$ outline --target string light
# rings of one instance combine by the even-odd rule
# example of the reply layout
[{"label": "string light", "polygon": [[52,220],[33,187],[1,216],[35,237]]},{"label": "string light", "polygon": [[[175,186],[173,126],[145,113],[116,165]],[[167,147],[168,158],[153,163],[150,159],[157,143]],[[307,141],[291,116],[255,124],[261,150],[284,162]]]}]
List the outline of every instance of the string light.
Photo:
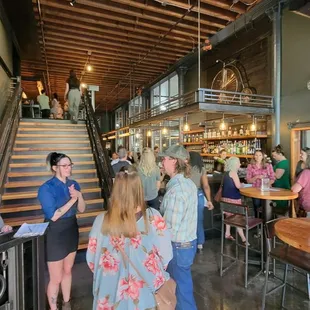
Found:
[{"label": "string light", "polygon": [[87,65],[87,70],[88,72],[92,71],[92,66],[91,65]]},{"label": "string light", "polygon": [[151,137],[152,136],[152,132],[153,131],[149,130],[147,132],[147,137]]}]

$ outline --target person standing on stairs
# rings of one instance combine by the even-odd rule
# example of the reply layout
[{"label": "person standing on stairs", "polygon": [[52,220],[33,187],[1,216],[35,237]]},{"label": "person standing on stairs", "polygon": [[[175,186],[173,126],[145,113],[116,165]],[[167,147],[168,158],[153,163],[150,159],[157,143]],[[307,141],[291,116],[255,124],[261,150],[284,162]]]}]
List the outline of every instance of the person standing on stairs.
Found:
[{"label": "person standing on stairs", "polygon": [[50,111],[49,98],[46,94],[45,90],[44,89],[41,91],[41,95],[37,96],[37,102],[39,103],[41,112],[42,114],[42,118],[48,119],[49,117],[50,119]]},{"label": "person standing on stairs", "polygon": [[77,124],[78,120],[79,108],[81,99],[82,91],[81,87],[80,86],[80,82],[76,75],[76,73],[74,70],[70,70],[70,74],[69,77],[66,82],[66,87],[64,96],[64,100],[65,102],[68,98],[69,108],[69,112],[71,117],[71,121],[73,124]]},{"label": "person standing on stairs", "polygon": [[79,241],[79,234],[76,213],[85,211],[86,205],[80,190],[80,185],[75,181],[67,178],[71,175],[73,164],[70,158],[64,154],[53,152],[48,155],[46,161],[48,167],[54,175],[51,179],[47,181],[39,188],[38,197],[42,207],[46,222],[50,222],[46,238],[46,256],[50,279],[47,288],[47,295],[49,304],[51,310],[58,310],[57,301],[60,284],[63,298],[62,310],[71,310],[70,302],[70,298],[72,279],[72,275],[71,271],[73,266]]}]

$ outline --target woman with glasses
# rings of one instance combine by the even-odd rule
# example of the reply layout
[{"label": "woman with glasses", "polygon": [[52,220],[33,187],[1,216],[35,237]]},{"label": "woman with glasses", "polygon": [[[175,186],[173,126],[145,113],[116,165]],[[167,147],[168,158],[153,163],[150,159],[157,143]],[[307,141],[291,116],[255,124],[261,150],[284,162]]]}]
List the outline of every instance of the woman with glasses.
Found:
[{"label": "woman with glasses", "polygon": [[48,168],[52,171],[53,177],[47,181],[39,188],[38,195],[46,221],[50,223],[46,237],[46,255],[49,274],[49,282],[47,288],[47,295],[49,304],[51,310],[58,310],[57,301],[60,284],[63,298],[62,310],[71,310],[70,299],[72,276],[71,271],[75,258],[78,245],[79,234],[76,215],[77,211],[84,212],[86,205],[80,190],[80,186],[76,181],[69,179],[71,175],[73,164],[70,158],[64,154],[53,152],[48,155],[46,160]]}]

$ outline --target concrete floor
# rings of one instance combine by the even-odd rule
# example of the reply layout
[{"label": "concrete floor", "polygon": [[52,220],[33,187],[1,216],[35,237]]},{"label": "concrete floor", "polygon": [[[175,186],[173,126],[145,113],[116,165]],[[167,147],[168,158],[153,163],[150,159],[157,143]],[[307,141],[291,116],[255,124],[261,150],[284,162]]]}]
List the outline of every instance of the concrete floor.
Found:
[{"label": "concrete floor", "polygon": [[[244,271],[243,264],[234,265],[222,278],[219,275],[220,249],[220,239],[217,232],[213,238],[212,233],[208,233],[209,237],[206,242],[203,253],[196,255],[195,263],[192,270],[196,302],[199,310],[248,310],[261,309],[261,305],[262,291],[265,278],[263,273],[249,285],[248,290],[243,287],[244,279],[243,280]],[[72,305],[72,310],[92,310],[92,275],[84,261],[85,253],[80,253],[73,270]],[[310,303],[307,299],[306,295],[287,287],[285,308],[295,310],[310,310]],[[289,282],[306,293],[306,277],[296,272],[289,271]],[[266,309],[280,309],[281,294],[281,290],[267,298]],[[225,245],[225,250],[234,253],[234,246],[229,240]],[[277,275],[282,277],[282,273],[281,264],[277,270]],[[277,283],[270,276],[270,285]],[[255,272],[256,267],[250,268],[250,273]]]}]

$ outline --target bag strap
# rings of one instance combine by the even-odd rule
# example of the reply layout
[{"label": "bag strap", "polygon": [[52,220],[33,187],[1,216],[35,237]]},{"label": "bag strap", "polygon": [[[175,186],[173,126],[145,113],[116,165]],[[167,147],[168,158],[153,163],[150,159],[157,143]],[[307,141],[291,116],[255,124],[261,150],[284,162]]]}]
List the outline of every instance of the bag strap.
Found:
[{"label": "bag strap", "polygon": [[122,254],[123,258],[125,258],[133,268],[141,279],[145,282],[148,286],[149,287],[148,283],[146,281],[139,271],[133,263],[125,252],[121,247],[118,247],[119,250]]}]

